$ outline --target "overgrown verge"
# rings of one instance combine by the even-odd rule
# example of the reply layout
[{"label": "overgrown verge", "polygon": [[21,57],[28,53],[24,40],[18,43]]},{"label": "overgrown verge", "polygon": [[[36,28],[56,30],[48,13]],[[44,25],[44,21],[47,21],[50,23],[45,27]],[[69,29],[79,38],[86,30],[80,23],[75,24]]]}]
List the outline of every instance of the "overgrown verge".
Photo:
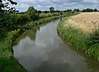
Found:
[{"label": "overgrown verge", "polygon": [[95,32],[91,34],[89,33],[85,33],[83,32],[78,28],[71,26],[68,22],[69,17],[67,18],[66,18],[62,21],[59,23],[58,29],[58,33],[60,36],[64,41],[69,43],[75,50],[84,52],[85,54],[86,55],[90,57],[92,57],[97,60],[99,61],[99,31],[97,32],[96,30]]},{"label": "overgrown verge", "polygon": [[3,40],[0,40],[0,71],[3,72],[26,72],[26,71],[17,61],[13,56],[13,51],[11,47],[12,43],[12,39],[15,34],[18,33],[18,29],[17,31],[9,32],[6,37],[7,38],[3,38]]}]

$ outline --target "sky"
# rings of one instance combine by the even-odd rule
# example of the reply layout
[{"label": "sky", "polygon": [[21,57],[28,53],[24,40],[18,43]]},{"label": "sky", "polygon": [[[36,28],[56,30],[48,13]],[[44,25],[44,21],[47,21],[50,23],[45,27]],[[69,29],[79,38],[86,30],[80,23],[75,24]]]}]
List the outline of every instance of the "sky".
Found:
[{"label": "sky", "polygon": [[57,10],[63,10],[68,9],[81,8],[79,9],[88,8],[98,8],[99,10],[99,0],[15,0],[18,4],[17,3],[16,9],[22,12],[27,10],[28,8],[28,7],[32,6],[37,9],[40,10],[47,10],[50,8],[48,7],[53,7]]}]

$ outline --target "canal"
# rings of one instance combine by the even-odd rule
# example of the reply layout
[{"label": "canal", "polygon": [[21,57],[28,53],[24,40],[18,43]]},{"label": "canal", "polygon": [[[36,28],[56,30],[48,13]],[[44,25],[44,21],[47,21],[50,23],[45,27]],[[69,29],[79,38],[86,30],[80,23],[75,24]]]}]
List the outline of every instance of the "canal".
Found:
[{"label": "canal", "polygon": [[[50,22],[49,23],[45,25],[40,27],[37,31],[35,35],[35,40],[34,37],[33,39],[31,34],[31,37],[29,35],[25,34],[26,35],[22,38],[20,40],[14,47],[13,45],[14,55],[15,57],[24,68],[29,72],[99,72],[99,70],[97,66],[92,65],[91,61],[87,60],[84,56],[79,55],[78,53],[74,51],[67,45],[66,45],[58,35],[57,32],[57,26],[59,22],[59,20],[54,21]],[[34,34],[35,33],[31,30],[32,31],[28,31],[32,34],[32,33]]]}]

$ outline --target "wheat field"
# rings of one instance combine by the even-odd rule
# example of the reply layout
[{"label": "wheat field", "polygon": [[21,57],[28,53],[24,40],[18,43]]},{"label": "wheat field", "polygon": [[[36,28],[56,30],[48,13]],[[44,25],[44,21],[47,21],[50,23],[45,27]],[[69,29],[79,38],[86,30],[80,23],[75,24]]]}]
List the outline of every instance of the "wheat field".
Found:
[{"label": "wheat field", "polygon": [[79,28],[82,30],[80,31],[91,33],[95,31],[95,30],[99,28],[99,12],[93,12],[89,13],[87,12],[85,13],[81,13],[77,15],[70,17],[70,19],[68,19],[68,24],[69,24],[74,27]]}]

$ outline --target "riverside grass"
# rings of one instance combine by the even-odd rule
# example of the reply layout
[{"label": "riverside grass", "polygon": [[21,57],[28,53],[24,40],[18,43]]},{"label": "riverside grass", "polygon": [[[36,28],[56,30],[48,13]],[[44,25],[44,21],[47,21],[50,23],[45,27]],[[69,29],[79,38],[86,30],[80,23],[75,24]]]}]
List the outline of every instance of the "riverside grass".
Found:
[{"label": "riverside grass", "polygon": [[17,62],[15,58],[13,58],[12,47],[11,49],[12,40],[11,39],[13,38],[13,34],[14,35],[20,30],[16,30],[18,31],[10,32],[8,33],[6,38],[2,40],[0,40],[0,71],[3,72],[26,72],[26,70]]},{"label": "riverside grass", "polygon": [[[60,36],[64,41],[68,42],[75,50],[84,52],[85,54],[86,55],[92,57],[99,61],[99,43],[95,43],[95,44],[90,44],[90,42],[92,42],[92,40],[91,37],[93,37],[94,36],[95,30],[98,30],[96,29],[96,26],[94,26],[94,29],[91,30],[91,28],[88,28],[86,27],[87,25],[84,25],[85,27],[83,27],[81,28],[81,26],[79,26],[81,24],[77,23],[77,24],[79,24],[79,25],[76,25],[72,23],[72,22],[70,23],[70,19],[73,19],[74,18],[75,21],[75,17],[77,18],[77,16],[81,16],[82,17],[82,15],[85,15],[83,16],[84,20],[89,21],[88,18],[90,18],[90,16],[89,15],[91,15],[91,16],[99,16],[99,13],[82,13],[82,14],[79,14],[71,17],[66,17],[66,18],[64,18],[64,20],[60,22],[58,27],[58,32]],[[87,17],[87,20],[86,20],[86,18],[84,18],[84,16],[86,16]],[[96,21],[94,19],[91,20]],[[93,24],[93,22],[92,25],[90,27],[92,27]],[[87,29],[84,29],[86,27]],[[80,19],[79,17],[78,18]],[[78,20],[78,21],[81,22]],[[81,23],[84,24],[84,23]],[[99,30],[98,33],[99,33]],[[98,14],[98,15],[97,15]],[[87,15],[87,16],[86,15]],[[89,17],[88,17],[89,16]],[[91,17],[92,18],[92,17]],[[94,17],[95,18],[95,17]],[[97,18],[97,17],[96,17]],[[96,19],[97,20],[97,19]],[[87,22],[86,22],[87,23]],[[88,26],[89,27],[89,26]],[[88,30],[87,30],[88,29]]]}]

